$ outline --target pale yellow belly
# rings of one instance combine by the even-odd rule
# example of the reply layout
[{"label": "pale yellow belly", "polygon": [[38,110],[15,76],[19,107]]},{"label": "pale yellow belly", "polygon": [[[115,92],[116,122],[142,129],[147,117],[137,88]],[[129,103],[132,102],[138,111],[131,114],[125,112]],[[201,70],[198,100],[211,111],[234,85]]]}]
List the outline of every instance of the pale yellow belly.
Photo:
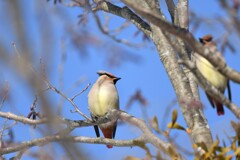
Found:
[{"label": "pale yellow belly", "polygon": [[110,86],[107,86],[107,88],[103,87],[99,88],[98,91],[93,94],[91,92],[91,96],[89,98],[89,108],[92,114],[96,116],[103,116],[107,113],[109,109],[119,109],[119,99],[117,91],[114,85]]},{"label": "pale yellow belly", "polygon": [[195,57],[197,58],[196,61],[197,67],[201,73],[211,84],[222,92],[224,92],[225,89],[227,85],[227,78],[226,78],[213,67],[212,64],[208,63],[210,62],[208,61],[204,58],[200,56]]}]

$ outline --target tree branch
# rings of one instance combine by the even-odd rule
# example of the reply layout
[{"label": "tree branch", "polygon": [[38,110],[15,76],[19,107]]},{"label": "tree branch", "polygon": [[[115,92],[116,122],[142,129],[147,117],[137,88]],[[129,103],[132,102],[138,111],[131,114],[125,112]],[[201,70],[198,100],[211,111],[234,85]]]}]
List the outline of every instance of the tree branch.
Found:
[{"label": "tree branch", "polygon": [[173,23],[174,23],[175,15],[175,5],[173,0],[165,0],[166,4],[167,4],[168,10],[170,14],[172,22]]},{"label": "tree branch", "polygon": [[0,155],[6,154],[23,150],[35,146],[40,146],[45,145],[52,142],[65,142],[63,141],[75,143],[79,142],[83,143],[100,144],[107,144],[117,146],[138,146],[137,144],[142,142],[142,137],[130,140],[117,140],[102,138],[94,138],[78,136],[72,136],[58,135],[54,135],[52,136],[48,136],[41,138],[36,139],[29,141],[21,142],[23,143],[19,144],[9,147],[0,149]]},{"label": "tree branch", "polygon": [[109,13],[113,14],[128,20],[138,27],[142,32],[149,36],[150,34],[151,36],[151,30],[149,24],[145,22],[137,15],[133,12],[127,7],[119,7],[109,2],[105,1],[94,0],[94,1],[97,5],[97,6],[94,10],[93,8],[93,12],[100,10],[102,10]]},{"label": "tree branch", "polygon": [[[45,145],[51,142],[61,141],[76,142],[86,143],[103,144],[107,144],[117,146],[138,146],[142,147],[146,143],[150,143],[156,147],[156,148],[160,148],[167,154],[171,157],[176,157],[179,159],[185,159],[182,155],[176,151],[174,147],[169,143],[163,141],[153,134],[146,123],[144,121],[134,117],[122,111],[113,109],[109,111],[107,115],[98,121],[96,122],[90,122],[86,120],[84,121],[78,121],[64,120],[65,123],[71,124],[73,128],[81,127],[86,126],[92,126],[98,124],[105,123],[109,121],[119,119],[123,121],[127,122],[139,128],[143,133],[141,137],[130,140],[115,140],[103,138],[93,138],[78,136],[69,136],[60,131],[60,134],[45,137],[29,141],[23,142],[19,144],[9,147],[0,149],[0,155],[14,152],[23,150],[34,146],[38,146]],[[13,114],[8,113],[4,114],[0,112],[1,117],[8,117],[17,121],[24,122],[31,124],[35,121],[36,125],[44,122],[40,120],[30,120],[26,118],[17,116]]]},{"label": "tree branch", "polygon": [[7,118],[5,119],[16,120],[14,121],[20,122],[24,124],[34,125],[38,124],[42,124],[47,122],[47,119],[45,118],[38,120],[34,120],[27,118],[23,116],[19,116],[14,114],[10,112],[0,112],[0,117]]},{"label": "tree branch", "polygon": [[90,121],[91,121],[91,118],[90,118],[82,112],[80,110],[76,104],[75,104],[71,98],[69,98],[55,87],[47,80],[45,79],[42,80],[45,82],[49,89],[53,90],[54,91],[58,94],[61,95],[61,96],[72,104],[72,106],[74,106],[76,112],[77,112],[85,118]]}]

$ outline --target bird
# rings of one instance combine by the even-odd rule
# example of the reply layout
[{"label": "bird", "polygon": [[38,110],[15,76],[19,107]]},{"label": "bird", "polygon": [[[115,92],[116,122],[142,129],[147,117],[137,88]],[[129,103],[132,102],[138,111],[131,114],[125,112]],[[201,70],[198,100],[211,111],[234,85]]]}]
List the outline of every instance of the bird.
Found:
[{"label": "bird", "polygon": [[[95,120],[99,118],[103,117],[107,114],[110,109],[119,109],[119,97],[118,92],[116,86],[117,81],[121,79],[122,78],[117,77],[110,73],[105,71],[99,71],[96,73],[100,76],[99,77],[89,92],[88,97],[88,104],[92,119]],[[100,126],[95,125],[94,128],[97,137],[100,137],[100,135],[98,127],[100,128],[105,138],[114,139],[117,127],[117,120],[112,120],[112,121],[102,124],[98,125]],[[111,145],[107,145],[107,148],[112,148],[113,146]]]},{"label": "bird", "polygon": [[[231,93],[229,80],[218,71],[217,70],[208,60],[198,54],[195,54],[196,60],[196,64],[197,68],[206,80],[212,85],[216,88],[222,93],[224,94],[224,91],[226,90],[226,86],[228,89],[228,94],[230,101],[231,99]],[[222,102],[217,98],[211,95],[206,92],[207,97],[209,101],[213,108],[215,108],[216,106],[217,113],[220,117],[220,115],[224,115],[224,110]],[[198,39],[203,46],[209,47],[209,48],[212,52],[216,50],[217,47],[215,42],[213,40],[213,36],[209,34],[206,35]]]}]

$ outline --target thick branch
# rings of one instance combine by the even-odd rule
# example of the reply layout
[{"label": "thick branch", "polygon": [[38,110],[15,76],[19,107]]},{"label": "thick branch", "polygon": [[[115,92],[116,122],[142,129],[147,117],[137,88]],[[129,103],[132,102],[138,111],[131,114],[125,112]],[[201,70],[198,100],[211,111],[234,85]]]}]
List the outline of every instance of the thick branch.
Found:
[{"label": "thick branch", "polygon": [[[188,0],[179,0],[178,4],[177,5],[177,9],[178,23],[174,25],[177,25],[182,28],[188,30],[189,26],[188,5]],[[184,71],[189,81],[190,87],[192,91],[193,95],[196,100],[199,100],[199,95],[197,82],[195,78],[195,77],[192,72],[190,72],[188,68],[184,67]],[[189,47],[189,46],[185,44],[182,39],[178,38],[177,37],[178,46],[182,47],[178,51],[180,58],[186,60],[184,59],[189,60],[192,56],[192,52]],[[201,112],[203,111],[199,111]],[[204,113],[200,113],[202,114]]]},{"label": "thick branch", "polygon": [[188,30],[189,24],[188,8],[188,0],[179,0],[178,4],[177,5],[177,10],[179,23],[179,27],[183,28],[187,30]]}]

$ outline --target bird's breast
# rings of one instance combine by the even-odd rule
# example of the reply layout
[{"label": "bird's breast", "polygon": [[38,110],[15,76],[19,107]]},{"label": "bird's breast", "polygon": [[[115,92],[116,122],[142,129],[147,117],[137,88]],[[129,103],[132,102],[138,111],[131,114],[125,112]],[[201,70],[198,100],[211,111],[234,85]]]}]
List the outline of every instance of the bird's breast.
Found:
[{"label": "bird's breast", "polygon": [[225,89],[227,85],[227,79],[219,72],[214,67],[210,62],[201,56],[197,56],[196,62],[197,66],[197,67],[201,73],[211,84],[222,92],[224,92]]},{"label": "bird's breast", "polygon": [[116,85],[110,84],[103,84],[105,85],[98,86],[97,92],[93,93],[93,96],[89,96],[89,105],[91,113],[96,116],[103,116],[107,113],[109,109],[118,109],[119,107],[119,99],[117,90],[115,86]]}]

